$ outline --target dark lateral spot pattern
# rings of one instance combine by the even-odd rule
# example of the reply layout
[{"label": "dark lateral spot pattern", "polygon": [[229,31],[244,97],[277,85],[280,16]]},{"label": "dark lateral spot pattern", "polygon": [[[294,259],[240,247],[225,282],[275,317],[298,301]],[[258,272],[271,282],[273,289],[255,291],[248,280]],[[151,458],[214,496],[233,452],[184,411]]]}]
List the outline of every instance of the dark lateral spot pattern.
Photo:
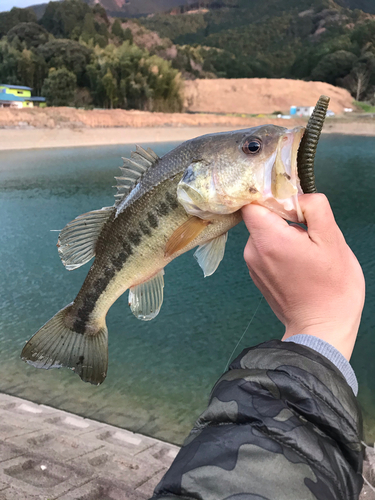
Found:
[{"label": "dark lateral spot pattern", "polygon": [[78,365],[83,365],[84,357],[82,354],[80,357],[79,355],[79,359],[77,363],[75,364]]},{"label": "dark lateral spot pattern", "polygon": [[147,216],[148,218],[149,225],[154,229],[158,227],[158,220],[157,216],[153,213],[152,212],[148,212]]},{"label": "dark lateral spot pattern", "polygon": [[77,314],[77,318],[73,326],[73,330],[78,333],[83,334],[85,333],[86,324],[88,321],[91,313],[95,307],[97,301],[100,296],[116,273],[116,267],[107,267],[104,271],[104,276],[99,277],[93,284],[92,290],[85,295],[82,306],[78,309]]},{"label": "dark lateral spot pattern", "polygon": [[131,245],[126,241],[124,241],[123,244],[123,249],[125,253],[126,253],[128,257],[133,254],[133,251]]},{"label": "dark lateral spot pattern", "polygon": [[131,243],[132,245],[137,246],[141,243],[142,237],[141,233],[140,232],[135,230],[136,231],[129,231],[127,238]]},{"label": "dark lateral spot pattern", "polygon": [[108,282],[112,279],[115,274],[115,269],[111,267],[106,267],[104,271],[105,276],[108,280]]},{"label": "dark lateral spot pattern", "polygon": [[117,255],[112,257],[111,262],[116,270],[116,271],[120,271],[128,257],[126,253],[125,252],[121,252]]},{"label": "dark lateral spot pattern", "polygon": [[139,224],[139,226],[144,235],[150,236],[151,235],[151,231],[149,227],[146,223],[141,221]]},{"label": "dark lateral spot pattern", "polygon": [[156,212],[157,210],[158,215],[162,216],[166,216],[169,212],[170,211],[170,207],[164,202],[160,202],[160,203],[156,208]]},{"label": "dark lateral spot pattern", "polygon": [[147,214],[147,220],[148,224],[144,221],[139,223],[139,230],[130,231],[127,236],[127,241],[122,242],[122,249],[119,254],[113,256],[111,260],[111,267],[106,267],[104,271],[104,276],[99,277],[94,283],[92,289],[84,298],[83,304],[79,309],[77,313],[77,318],[73,326],[74,331],[81,334],[85,334],[85,327],[91,313],[94,309],[97,301],[116,273],[121,270],[127,260],[133,253],[133,248],[140,245],[142,238],[142,234],[150,236],[152,232],[151,229],[155,229],[159,226],[158,216],[166,216],[170,211],[178,208],[179,204],[176,197],[167,191],[165,201],[160,202],[156,207],[156,213],[150,211]]},{"label": "dark lateral spot pattern", "polygon": [[85,327],[91,313],[95,306],[97,299],[100,295],[98,295],[98,290],[94,285],[94,289],[85,295],[83,305],[79,309],[77,313],[77,318],[73,326],[73,330],[78,333],[83,334],[85,333]]},{"label": "dark lateral spot pattern", "polygon": [[173,196],[171,193],[167,192],[166,195],[166,201],[170,206],[172,210],[177,209],[179,206],[179,204],[176,196]]}]

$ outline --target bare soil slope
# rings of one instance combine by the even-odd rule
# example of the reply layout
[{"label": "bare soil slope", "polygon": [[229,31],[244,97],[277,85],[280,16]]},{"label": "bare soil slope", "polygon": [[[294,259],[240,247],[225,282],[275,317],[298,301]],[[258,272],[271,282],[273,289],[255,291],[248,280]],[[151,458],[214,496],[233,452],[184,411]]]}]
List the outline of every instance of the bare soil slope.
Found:
[{"label": "bare soil slope", "polygon": [[276,111],[287,113],[292,105],[299,106],[314,106],[320,95],[324,94],[331,98],[329,109],[338,114],[342,114],[345,108],[353,107],[353,98],[346,89],[336,87],[323,82],[307,82],[299,80],[277,79],[255,79],[203,79],[185,82],[185,110],[193,112],[228,113],[251,114],[271,114]]}]

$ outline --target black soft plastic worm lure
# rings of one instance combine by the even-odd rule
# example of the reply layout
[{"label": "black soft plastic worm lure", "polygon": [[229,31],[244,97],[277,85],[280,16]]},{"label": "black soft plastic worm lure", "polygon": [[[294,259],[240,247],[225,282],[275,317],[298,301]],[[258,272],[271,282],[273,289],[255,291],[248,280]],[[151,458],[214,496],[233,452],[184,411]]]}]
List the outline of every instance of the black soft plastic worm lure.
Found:
[{"label": "black soft plastic worm lure", "polygon": [[315,184],[314,165],[314,161],[317,147],[324,122],[330,99],[329,97],[322,95],[319,99],[309,120],[298,151],[297,160],[298,173],[300,181],[301,187],[304,193],[313,193],[317,192]]}]

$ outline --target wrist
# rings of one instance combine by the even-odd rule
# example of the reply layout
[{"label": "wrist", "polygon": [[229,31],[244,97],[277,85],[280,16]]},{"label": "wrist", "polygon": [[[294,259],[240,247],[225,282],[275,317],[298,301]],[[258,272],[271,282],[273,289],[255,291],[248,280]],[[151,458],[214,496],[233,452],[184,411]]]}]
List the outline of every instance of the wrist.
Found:
[{"label": "wrist", "polygon": [[359,327],[360,317],[355,320],[351,319],[345,322],[331,321],[309,325],[291,325],[287,327],[282,340],[292,340],[292,337],[299,334],[312,336],[320,339],[330,344],[343,354],[344,357],[349,361],[353,350]]}]

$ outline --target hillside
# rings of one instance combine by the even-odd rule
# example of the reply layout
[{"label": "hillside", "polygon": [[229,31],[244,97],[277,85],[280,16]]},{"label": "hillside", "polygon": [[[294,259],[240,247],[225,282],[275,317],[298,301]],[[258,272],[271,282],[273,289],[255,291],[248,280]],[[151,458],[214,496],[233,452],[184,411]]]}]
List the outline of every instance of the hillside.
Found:
[{"label": "hillside", "polygon": [[[191,1],[164,14],[159,13],[135,19],[110,17],[99,2],[92,6],[82,0],[64,0],[59,2],[50,2],[39,20],[32,10],[13,8],[10,12],[0,13],[0,82],[33,87],[35,94],[46,96],[48,105],[73,105],[79,107],[100,107],[134,109],[153,111],[181,111],[183,106],[183,80],[259,78],[320,81],[348,89],[353,98],[375,104],[375,15],[344,7],[332,0],[214,0]],[[165,8],[182,0],[164,0],[148,3],[144,0],[99,0],[107,6],[132,9]],[[349,2],[354,5],[354,0],[337,0],[342,3]]]},{"label": "hillside", "polygon": [[345,7],[352,9],[359,9],[363,11],[368,13],[375,14],[375,4],[374,0],[336,0],[336,4],[337,3],[342,6]]},{"label": "hillside", "polygon": [[[120,17],[133,17],[146,16],[159,13],[165,13],[173,9],[178,11],[182,6],[182,10],[197,9],[197,7],[212,4],[210,0],[201,1],[193,0],[83,0],[88,4],[92,6],[99,4],[105,9],[108,15]],[[358,9],[368,13],[375,14],[375,4],[374,0],[336,0],[337,4],[343,7],[351,9]],[[31,7],[36,14],[38,19],[41,18],[44,13],[47,3],[35,5]],[[214,5],[219,6],[225,2],[216,0]],[[250,1],[248,6],[252,7]]]},{"label": "hillside", "polygon": [[88,4],[93,5],[98,3],[105,8],[108,14],[124,17],[135,17],[169,11],[171,9],[179,7],[182,5],[188,5],[193,4],[196,0],[98,0],[85,0]]},{"label": "hillside", "polygon": [[321,94],[327,95],[331,98],[329,109],[338,114],[344,114],[344,108],[351,108],[353,99],[346,89],[339,88],[323,82],[307,82],[295,80],[277,79],[256,79],[200,79],[185,82],[185,110],[192,112],[201,112],[244,114],[271,114],[276,112],[287,113],[292,105],[301,106],[314,106]]},{"label": "hillside", "polygon": [[[98,4],[102,6],[106,11],[108,15],[120,17],[136,17],[158,13],[162,13],[181,6],[194,4],[195,0],[82,0],[86,3],[91,6]],[[39,20],[42,17],[48,4],[46,3],[31,6]],[[60,2],[65,0],[56,0]]]},{"label": "hillside", "polygon": [[[172,41],[186,57],[173,62],[173,66],[181,71],[188,71],[200,77],[199,70],[203,70],[203,76],[213,75],[220,78],[289,78],[322,81],[348,88],[357,99],[370,99],[375,87],[375,16],[364,12],[343,7],[332,0],[251,0],[223,0],[219,2],[205,2],[206,8],[194,13],[188,12],[177,14],[159,14],[138,20],[147,28]],[[339,0],[342,4],[350,2],[352,6],[360,4],[360,0]]]}]

